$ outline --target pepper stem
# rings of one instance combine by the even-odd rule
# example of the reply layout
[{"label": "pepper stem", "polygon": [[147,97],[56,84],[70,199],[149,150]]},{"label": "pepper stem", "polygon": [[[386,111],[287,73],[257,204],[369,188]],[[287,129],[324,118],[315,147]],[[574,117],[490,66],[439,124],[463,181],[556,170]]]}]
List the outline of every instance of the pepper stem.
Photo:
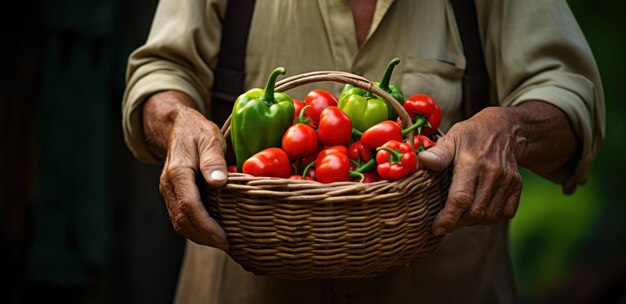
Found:
[{"label": "pepper stem", "polygon": [[362,183],[365,177],[364,174],[361,173],[356,171],[350,170],[350,178],[354,179],[355,178],[359,178],[359,183]]},{"label": "pepper stem", "polygon": [[305,111],[309,108],[311,108],[311,105],[306,105],[306,106],[302,108],[298,118],[296,120],[296,124],[300,123],[303,124],[308,124],[310,120],[310,118],[304,118]]},{"label": "pepper stem", "polygon": [[372,158],[371,160],[356,169],[356,172],[362,173],[363,172],[367,172],[372,169],[376,165],[376,161],[375,158]]},{"label": "pepper stem", "polygon": [[268,79],[265,89],[264,94],[263,101],[266,105],[270,106],[276,103],[275,99],[274,98],[274,93],[275,83],[278,76],[282,74],[285,74],[286,72],[285,68],[281,67],[277,67],[277,68],[273,70]]},{"label": "pepper stem", "polygon": [[302,178],[305,179],[306,179],[306,175],[309,169],[314,166],[314,162],[312,162],[308,164],[302,172]]},{"label": "pepper stem", "polygon": [[[416,129],[418,129],[421,131],[421,127],[422,128],[427,125],[428,125],[426,118],[420,115],[417,115],[417,119],[416,119],[414,124],[408,128],[401,131],[403,132],[401,133],[403,138],[410,132]],[[421,132],[417,132],[420,133],[422,133]]]},{"label": "pepper stem", "polygon": [[396,150],[394,150],[388,147],[386,147],[382,146],[384,147],[379,147],[378,146],[377,151],[382,150],[384,150],[390,153],[390,157],[387,159],[389,159],[391,163],[401,163],[402,158],[403,154],[400,152]]},{"label": "pepper stem", "polygon": [[360,131],[355,128],[353,128],[352,131],[352,135],[355,137],[360,138],[363,134],[364,133]]},{"label": "pepper stem", "polygon": [[393,71],[395,67],[400,61],[400,59],[396,57],[389,62],[387,67],[380,82],[378,86],[385,91],[389,91],[389,85],[391,76]]}]

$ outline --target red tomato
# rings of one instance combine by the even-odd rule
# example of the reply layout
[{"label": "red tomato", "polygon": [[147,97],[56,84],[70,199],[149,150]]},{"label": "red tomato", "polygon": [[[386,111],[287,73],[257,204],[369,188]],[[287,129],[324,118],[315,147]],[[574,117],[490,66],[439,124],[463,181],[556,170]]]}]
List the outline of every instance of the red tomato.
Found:
[{"label": "red tomato", "polygon": [[293,171],[289,158],[285,151],[279,148],[271,147],[258,152],[245,161],[242,168],[243,173],[255,176],[278,177],[287,178],[292,175]]},{"label": "red tomato", "polygon": [[303,157],[308,157],[316,153],[318,146],[318,136],[314,129],[307,125],[298,122],[297,124],[293,125],[287,129],[282,138],[282,149],[286,152],[290,159],[297,159]]},{"label": "red tomato", "polygon": [[321,112],[326,108],[330,106],[337,106],[337,98],[331,93],[327,91],[318,89],[317,90],[313,90],[306,95],[305,100],[305,105],[311,105],[311,108],[305,110],[305,114],[312,119],[315,123],[319,124]]},{"label": "red tomato", "polygon": [[327,154],[321,158],[318,158],[315,163],[316,167],[315,176],[316,174],[316,180],[323,183],[329,183],[343,181],[352,181],[350,171],[351,163],[346,154],[335,152]]},{"label": "red tomato", "polygon": [[327,146],[344,145],[344,146],[349,144],[352,138],[352,123],[348,115],[340,109],[334,106],[330,106],[324,109],[320,115],[320,120],[318,128],[318,135],[320,143]]}]

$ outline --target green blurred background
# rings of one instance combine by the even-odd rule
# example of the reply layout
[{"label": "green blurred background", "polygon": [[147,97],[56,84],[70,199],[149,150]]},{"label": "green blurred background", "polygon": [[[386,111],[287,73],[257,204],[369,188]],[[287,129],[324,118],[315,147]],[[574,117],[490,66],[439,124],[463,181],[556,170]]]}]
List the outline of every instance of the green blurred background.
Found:
[{"label": "green blurred background", "polygon": [[[1,207],[0,272],[10,284],[2,284],[0,302],[17,303],[50,301],[76,303],[169,303],[172,299],[184,242],[171,228],[157,188],[159,167],[140,164],[134,160],[124,145],[120,125],[120,106],[126,60],[131,51],[145,40],[156,4],[155,0],[100,0],[88,1],[66,0],[40,1],[6,3],[1,17],[3,44],[0,53],[3,80],[0,84],[0,134],[2,141],[0,152],[0,191]],[[626,303],[626,222],[621,219],[626,210],[621,173],[625,171],[623,135],[626,106],[621,100],[621,73],[626,67],[620,55],[626,53],[622,31],[626,29],[624,1],[569,0],[570,5],[592,48],[602,75],[606,99],[607,121],[606,140],[592,169],[588,183],[571,196],[564,196],[559,187],[524,171],[524,189],[518,214],[511,224],[511,246],[521,303]]]},{"label": "green blurred background", "polygon": [[626,198],[623,192],[625,185],[622,174],[626,168],[624,139],[626,107],[620,90],[624,88],[622,73],[626,67],[621,57],[626,51],[626,44],[623,40],[626,23],[623,14],[626,5],[624,1],[569,0],[568,2],[589,42],[601,72],[606,100],[606,139],[592,168],[587,184],[570,196],[562,195],[560,187],[544,180],[527,171],[523,173],[525,183],[519,210],[511,225],[511,247],[520,297],[525,302],[560,303],[626,303],[626,223],[622,218],[626,213]]}]

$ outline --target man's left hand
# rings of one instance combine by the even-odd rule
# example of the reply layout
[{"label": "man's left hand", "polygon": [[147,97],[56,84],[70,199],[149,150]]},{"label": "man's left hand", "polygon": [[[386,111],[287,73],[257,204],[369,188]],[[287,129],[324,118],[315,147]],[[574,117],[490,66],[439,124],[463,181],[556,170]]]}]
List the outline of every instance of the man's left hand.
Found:
[{"label": "man's left hand", "polygon": [[483,110],[470,119],[455,124],[444,137],[439,139],[436,146],[419,154],[420,163],[430,170],[442,170],[452,165],[454,169],[448,197],[445,205],[434,221],[433,231],[437,236],[449,233],[468,225],[489,224],[512,218],[516,213],[519,203],[522,186],[522,179],[519,172],[516,157],[524,148],[526,142],[524,138],[519,136],[520,126],[508,115],[507,111],[514,111],[514,108],[492,107]]}]

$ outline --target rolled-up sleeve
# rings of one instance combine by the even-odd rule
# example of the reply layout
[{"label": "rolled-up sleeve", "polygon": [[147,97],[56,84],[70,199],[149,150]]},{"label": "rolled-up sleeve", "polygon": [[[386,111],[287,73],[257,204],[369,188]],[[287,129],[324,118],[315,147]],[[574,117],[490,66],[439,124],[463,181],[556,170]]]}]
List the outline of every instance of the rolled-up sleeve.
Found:
[{"label": "rolled-up sleeve", "polygon": [[563,191],[569,193],[586,181],[591,163],[595,158],[605,134],[605,119],[604,96],[599,73],[589,46],[571,11],[564,0],[528,0],[524,1],[510,0],[477,1],[477,8],[488,70],[493,84],[491,95],[501,106],[516,106],[530,100],[542,100],[560,108],[567,116],[581,144],[579,158],[574,167],[569,166],[562,168],[553,174],[553,179],[563,181]]},{"label": "rolled-up sleeve", "polygon": [[130,55],[126,75],[126,88],[123,99],[122,110],[122,120],[125,142],[136,158],[145,162],[160,162],[149,150],[144,140],[141,112],[143,102],[150,96],[161,91],[174,90],[183,92],[191,96],[200,111],[206,115],[210,104],[209,89],[213,82],[213,73],[211,69],[216,63],[221,35],[221,26],[227,1],[210,1],[190,0],[186,1],[162,0],[158,5],[147,42]]}]

